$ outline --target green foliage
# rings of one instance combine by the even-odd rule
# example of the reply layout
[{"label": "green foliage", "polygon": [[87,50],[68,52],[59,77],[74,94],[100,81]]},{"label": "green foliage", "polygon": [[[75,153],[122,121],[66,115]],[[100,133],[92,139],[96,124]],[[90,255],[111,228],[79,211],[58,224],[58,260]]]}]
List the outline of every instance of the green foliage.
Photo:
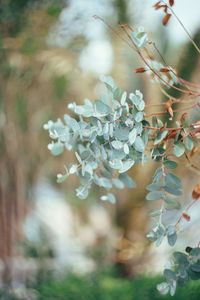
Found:
[{"label": "green foliage", "polygon": [[19,31],[24,26],[26,22],[26,18],[24,16],[24,12],[30,3],[34,3],[38,1],[39,0],[11,0],[13,1],[5,0],[0,0],[0,21],[1,27],[0,31],[4,36],[4,31],[5,25],[6,23],[6,30],[5,34],[8,35],[15,36]]},{"label": "green foliage", "polygon": [[127,5],[127,1],[125,0],[115,0],[114,2],[114,6],[116,7],[118,15],[118,18],[119,22],[123,24],[124,23],[128,23]]},{"label": "green foliage", "polygon": [[47,8],[47,12],[49,16],[53,18],[57,18],[59,15],[61,11],[61,7],[60,7],[57,5],[53,5],[51,6],[50,6]]},{"label": "green foliage", "polygon": [[58,100],[61,100],[62,99],[67,88],[67,86],[68,82],[66,76],[59,76],[55,77],[53,82],[55,91],[55,95]]},{"label": "green foliage", "polygon": [[[63,299],[74,300],[80,299],[81,300],[133,300],[131,299],[147,300],[151,299],[156,300],[164,300],[171,299],[171,295],[159,295],[156,290],[155,287],[161,279],[160,277],[141,277],[133,279],[124,279],[116,276],[116,274],[110,274],[110,272],[102,272],[98,274],[97,273],[81,276],[69,275],[65,278],[57,280],[51,278],[45,282],[41,282],[35,287],[38,294],[38,300],[52,300],[56,299],[59,300]],[[176,300],[186,300],[190,299],[194,300],[198,300],[200,295],[199,288],[199,282],[192,282],[182,289],[178,288],[176,294]]]},{"label": "green foliage", "polygon": [[15,100],[15,106],[16,116],[20,126],[22,130],[26,130],[27,128],[27,120],[28,104],[27,99],[23,99],[25,98],[21,95],[18,95]]},{"label": "green foliage", "polygon": [[[168,268],[164,270],[164,274],[166,281],[158,285],[158,290],[163,294],[167,294],[169,290],[172,297],[175,293],[177,284],[182,287],[186,285],[190,279],[192,280],[196,280],[200,279],[200,248],[187,248],[185,253],[180,252],[176,252],[173,254],[174,260],[172,265],[171,263],[171,269]],[[174,271],[170,270],[174,268]]]},{"label": "green foliage", "polygon": [[28,37],[25,41],[21,49],[21,53],[28,56],[31,55],[33,55],[37,50],[36,44],[34,39],[32,37]]}]

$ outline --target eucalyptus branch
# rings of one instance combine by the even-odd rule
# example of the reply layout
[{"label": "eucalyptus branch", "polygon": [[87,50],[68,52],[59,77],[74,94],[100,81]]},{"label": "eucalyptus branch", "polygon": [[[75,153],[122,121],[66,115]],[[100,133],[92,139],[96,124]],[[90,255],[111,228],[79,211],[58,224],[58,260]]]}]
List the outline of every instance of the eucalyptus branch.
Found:
[{"label": "eucalyptus branch", "polygon": [[[188,112],[199,105],[198,98],[200,94],[193,90],[196,86],[178,77],[175,70],[168,65],[154,43],[148,41],[147,33],[140,28],[133,28],[128,25],[120,25],[125,37],[120,35],[120,33],[98,16],[93,16],[100,20],[116,35],[138,54],[146,68],[137,68],[136,73],[147,72],[159,85],[162,92],[169,100],[164,103],[152,103],[146,104],[142,93],[138,90],[132,93],[122,92],[111,77],[103,76],[101,80],[106,85],[107,95],[102,94],[100,98],[92,102],[86,98],[83,105],[71,103],[67,106],[71,110],[73,117],[65,113],[63,122],[60,118],[56,122],[50,121],[43,126],[48,131],[52,142],[47,146],[51,153],[56,156],[61,154],[65,150],[74,150],[78,164],[70,164],[69,171],[66,167],[66,174],[57,174],[57,182],[62,182],[72,174],[76,174],[81,184],[76,190],[76,195],[81,199],[86,199],[93,184],[106,191],[99,199],[115,204],[116,200],[114,189],[122,189],[126,186],[130,188],[136,188],[135,181],[126,173],[137,164],[143,166],[150,157],[159,166],[152,178],[152,183],[146,187],[148,192],[146,196],[147,201],[153,201],[162,200],[162,205],[160,209],[149,214],[156,220],[156,225],[146,237],[158,247],[166,237],[171,248],[175,245],[177,240],[178,226],[182,219],[189,221],[190,217],[188,211],[200,197],[200,185],[196,185],[192,192],[192,201],[181,214],[175,224],[163,224],[163,214],[171,210],[177,210],[181,209],[180,198],[183,194],[183,186],[179,177],[172,171],[178,167],[179,158],[185,156],[189,165],[196,170],[200,169],[192,163],[189,158],[198,147],[196,138],[200,132],[200,125],[198,121],[194,123],[190,122]],[[175,293],[176,284],[180,278],[180,274],[166,269],[164,273],[167,281],[158,286],[161,292],[170,290],[171,294]],[[176,120],[177,127],[167,127],[157,116],[167,114]],[[151,60],[151,54],[147,47],[151,43],[160,56],[164,64]],[[163,88],[163,84],[167,88],[172,88],[184,94],[184,96],[179,98],[173,97]],[[170,19],[167,10],[172,8],[162,4],[165,1],[158,1],[155,8],[164,8],[166,13],[165,24]],[[146,114],[146,109],[164,106],[165,110]],[[192,101],[192,104],[176,109],[172,108],[175,103],[187,103]],[[179,121],[174,113],[183,112]],[[174,86],[177,83],[181,83],[185,89]],[[183,271],[188,274],[188,264]],[[170,6],[174,4],[174,0],[169,0]],[[178,256],[174,254],[176,261]],[[190,266],[194,267],[191,262]]]}]

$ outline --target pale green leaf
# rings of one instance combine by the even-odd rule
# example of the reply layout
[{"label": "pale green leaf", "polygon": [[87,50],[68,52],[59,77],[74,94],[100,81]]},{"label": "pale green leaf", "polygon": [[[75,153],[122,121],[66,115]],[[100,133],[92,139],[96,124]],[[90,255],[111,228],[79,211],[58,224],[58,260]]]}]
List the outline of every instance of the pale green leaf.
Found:
[{"label": "pale green leaf", "polygon": [[127,187],[132,188],[136,188],[136,185],[132,178],[127,174],[125,173],[121,173],[123,174],[119,174],[119,178]]},{"label": "pale green leaf", "polygon": [[129,136],[129,141],[131,145],[135,142],[137,135],[137,130],[134,128],[130,131]]},{"label": "pale green leaf", "polygon": [[157,191],[163,188],[165,185],[163,182],[155,182],[157,183],[153,183],[147,186],[146,189],[149,191]]},{"label": "pale green leaf", "polygon": [[144,152],[145,148],[144,142],[143,141],[141,137],[139,136],[137,136],[133,145],[136,151],[140,152]]},{"label": "pale green leaf", "polygon": [[112,112],[111,108],[100,100],[95,100],[95,103],[94,103],[96,110],[100,113],[104,115],[104,114],[106,115],[111,113]]},{"label": "pale green leaf", "polygon": [[166,129],[165,132],[164,130],[161,134],[160,131],[158,131],[157,136],[154,142],[154,145],[156,145],[160,143],[166,136],[168,133],[168,132]]},{"label": "pale green leaf", "polygon": [[115,178],[113,179],[112,179],[114,186],[118,189],[123,189],[124,187],[124,183],[120,180],[116,178]]},{"label": "pale green leaf", "polygon": [[118,150],[122,148],[123,147],[123,143],[119,141],[115,140],[116,141],[112,141],[111,143],[113,147],[114,148]]},{"label": "pale green leaf", "polygon": [[160,191],[154,191],[149,193],[148,193],[146,197],[147,200],[159,200],[164,198],[165,197],[165,193]]},{"label": "pale green leaf", "polygon": [[187,136],[185,140],[185,147],[189,150],[191,151],[193,149],[194,145],[194,143],[191,137],[189,136]]},{"label": "pale green leaf", "polygon": [[176,142],[174,143],[173,152],[176,157],[179,157],[183,155],[185,151],[185,149],[183,143],[180,142]]},{"label": "pale green leaf", "polygon": [[164,161],[164,163],[163,163],[166,168],[169,169],[175,169],[178,165],[175,161],[171,161],[168,160]]},{"label": "pale green leaf", "polygon": [[62,143],[58,142],[55,143],[53,142],[48,145],[48,149],[50,150],[52,154],[56,156],[61,154],[64,150],[64,145]]}]

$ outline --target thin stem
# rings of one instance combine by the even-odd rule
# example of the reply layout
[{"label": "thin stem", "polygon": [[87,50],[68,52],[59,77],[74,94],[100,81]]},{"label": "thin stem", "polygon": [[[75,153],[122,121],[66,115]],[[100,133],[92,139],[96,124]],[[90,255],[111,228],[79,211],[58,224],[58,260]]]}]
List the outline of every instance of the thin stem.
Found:
[{"label": "thin stem", "polygon": [[[191,124],[187,127],[181,127],[167,128],[166,126],[165,130],[169,131],[178,130],[182,130],[183,128],[186,129],[194,126],[196,124]],[[144,125],[143,128],[145,128],[153,130],[159,130],[160,128],[149,126]]]},{"label": "thin stem", "polygon": [[[194,88],[200,89],[200,86],[198,85],[185,80],[177,75],[173,70],[171,70],[170,66],[169,66],[161,53],[157,47],[155,42],[149,42],[149,44],[152,44],[154,48],[161,58],[164,63],[173,73],[177,78],[180,83],[181,84],[187,88],[189,88],[185,85],[188,85]],[[148,54],[148,51],[149,50],[145,49],[147,52]]]},{"label": "thin stem", "polygon": [[134,45],[134,49],[138,54],[142,60],[145,64],[161,81],[162,82],[168,86],[183,93],[191,94],[192,92],[193,91],[188,91],[184,90],[172,85],[161,77],[148,63],[142,54],[139,48],[134,42],[124,26],[123,27],[121,26],[124,31],[133,45]]},{"label": "thin stem", "polygon": [[[166,102],[162,103],[157,103],[147,104],[146,103],[145,108],[157,107],[162,106],[166,106]],[[190,101],[196,101],[196,99],[191,99],[191,98],[187,100],[179,99],[175,100],[177,101],[174,100],[172,103],[172,105],[176,103],[188,103]]]},{"label": "thin stem", "polygon": [[165,103],[156,103],[154,104],[147,104],[146,103],[145,108],[157,107],[160,106],[164,106],[167,104]]},{"label": "thin stem", "polygon": [[[114,28],[107,23],[100,17],[96,15],[93,16],[93,17],[100,20],[115,34],[122,40],[132,49],[137,52],[140,57],[142,60],[155,75],[159,78],[161,82],[174,89],[183,93],[188,94],[193,94],[193,92],[192,91],[184,90],[172,85],[168,82],[163,79],[148,63],[145,59],[140,50],[137,46],[133,41],[130,35],[127,31],[126,28],[127,28],[132,31],[132,28],[128,25],[127,24],[125,29],[125,25],[121,25],[122,30],[124,31],[131,42],[131,43],[125,39],[121,36],[119,34]],[[134,48],[133,46],[134,44]]]},{"label": "thin stem", "polygon": [[[200,94],[198,93],[186,97],[176,98],[167,93],[160,85],[161,92],[171,100],[173,100],[173,101],[172,105],[173,103],[177,103],[181,102],[184,103],[184,102],[186,103],[191,100],[195,100],[194,98],[198,97]],[[189,100],[184,100],[187,99]]]},{"label": "thin stem", "polygon": [[192,201],[186,209],[186,213],[191,207],[192,205],[193,207],[194,202],[195,204],[197,200],[196,199]]},{"label": "thin stem", "polygon": [[162,93],[170,99],[173,99],[175,101],[178,99],[170,95],[160,86],[160,89]]},{"label": "thin stem", "polygon": [[[193,105],[178,109],[172,111],[175,112],[179,112],[191,109],[197,106],[199,106],[199,103],[198,102],[194,104]],[[165,112],[157,112],[146,115],[146,119],[147,118],[152,116],[161,115],[169,112],[167,111],[163,111]]]},{"label": "thin stem", "polygon": [[187,154],[185,152],[185,156],[191,168],[192,168],[199,172],[200,170],[200,168],[193,164],[190,160]]},{"label": "thin stem", "polygon": [[[197,201],[198,200],[193,200],[188,206],[185,210],[187,213],[188,211]],[[181,221],[183,217],[183,212],[182,214],[179,218],[174,226],[176,227],[180,222]]]},{"label": "thin stem", "polygon": [[[162,177],[161,182],[164,182],[165,178],[166,174],[165,176],[165,170],[163,162],[164,161],[164,157],[162,157],[162,166],[161,166],[163,173]],[[160,210],[161,212],[159,219],[159,223],[162,223],[162,218],[164,210],[164,199]],[[160,189],[162,190],[165,188]]]},{"label": "thin stem", "polygon": [[194,83],[192,83],[183,79],[184,78],[178,77],[181,82],[185,82],[186,84],[191,86],[197,89],[200,89],[200,86]]},{"label": "thin stem", "polygon": [[[151,42],[148,44],[152,44],[154,48],[161,58],[165,65],[174,75],[178,80],[181,85],[181,82],[183,86],[191,92],[192,92],[186,84],[186,82],[180,80],[180,78],[168,64],[159,50],[156,45],[155,42]],[[145,49],[147,52],[148,54],[148,51],[149,50]]]},{"label": "thin stem", "polygon": [[[170,95],[160,86],[161,92],[171,100],[173,100],[172,103],[172,105],[176,103],[187,103],[191,101],[196,101],[196,99],[195,98],[200,96],[200,94],[199,93],[194,95],[188,96],[186,97],[176,98]],[[145,108],[149,108],[159,106],[165,106],[166,104],[166,102],[162,103],[156,103],[146,104]]]},{"label": "thin stem", "polygon": [[198,102],[194,104],[193,105],[178,109],[172,111],[175,112],[179,112],[191,109],[197,106],[199,106],[199,102]]},{"label": "thin stem", "polygon": [[[133,41],[131,37],[127,31],[125,27],[125,25],[121,25],[122,30],[124,31],[131,42],[131,45],[127,40],[120,36],[118,32],[111,26],[107,23],[100,17],[96,15],[93,16],[93,17],[100,20],[114,33],[122,40],[129,45],[130,48],[137,52],[140,57],[142,60],[149,68],[161,81],[162,82],[168,86],[183,93],[188,94],[188,93],[191,94],[191,92],[189,91],[184,90],[176,87],[170,84],[166,81],[152,68],[151,67],[147,62],[143,56],[141,52],[137,46]],[[130,30],[131,30],[130,26],[126,25],[126,27]],[[132,46],[133,44],[134,46],[134,47]]]}]

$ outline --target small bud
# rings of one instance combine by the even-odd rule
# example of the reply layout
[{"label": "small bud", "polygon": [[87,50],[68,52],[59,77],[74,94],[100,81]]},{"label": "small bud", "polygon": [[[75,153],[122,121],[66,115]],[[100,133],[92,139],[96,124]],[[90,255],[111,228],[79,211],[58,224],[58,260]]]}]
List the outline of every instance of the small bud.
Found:
[{"label": "small bud", "polygon": [[197,184],[194,189],[192,193],[192,198],[196,200],[198,200],[198,199],[200,196],[200,184]]},{"label": "small bud", "polygon": [[146,69],[143,67],[135,69],[135,73],[142,73],[146,72]]},{"label": "small bud", "polygon": [[165,17],[164,17],[162,22],[165,27],[168,23],[171,16],[171,14],[166,14]]},{"label": "small bud", "polygon": [[191,218],[186,211],[182,213],[183,218],[188,222],[189,222]]},{"label": "small bud", "polygon": [[171,71],[167,68],[160,68],[159,71],[162,72],[168,72]]}]

